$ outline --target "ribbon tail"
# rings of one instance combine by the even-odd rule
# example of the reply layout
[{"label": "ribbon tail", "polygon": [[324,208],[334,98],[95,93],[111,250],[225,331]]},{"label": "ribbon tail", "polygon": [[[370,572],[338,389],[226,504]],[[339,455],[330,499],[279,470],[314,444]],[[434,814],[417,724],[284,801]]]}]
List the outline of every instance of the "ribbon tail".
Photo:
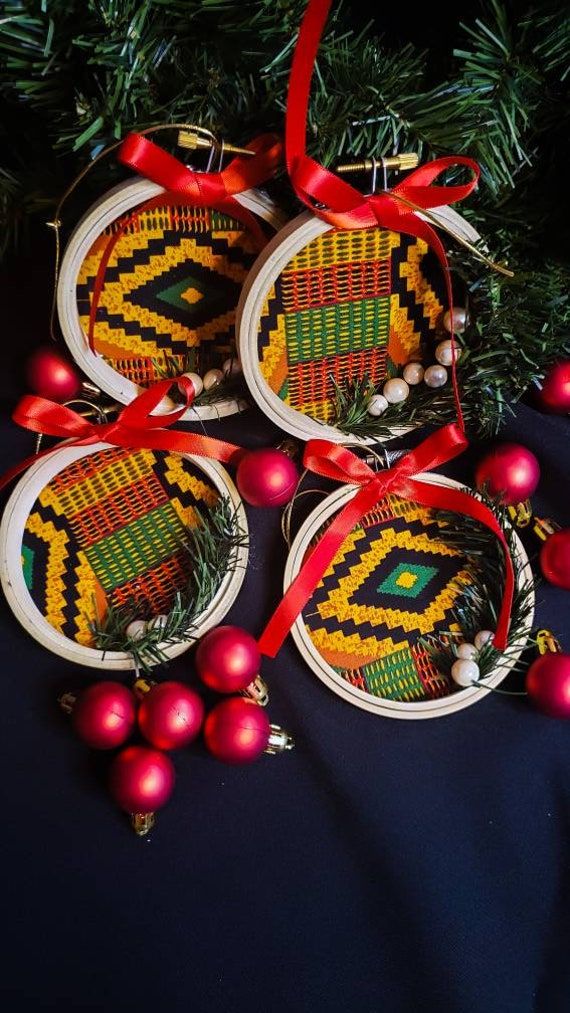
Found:
[{"label": "ribbon tail", "polygon": [[338,513],[326,531],[306,557],[299,571],[266,626],[258,641],[258,646],[261,653],[269,657],[275,657],[298,616],[302,611],[349,533],[361,519],[378,502],[378,488],[373,483],[369,483],[358,492]]}]

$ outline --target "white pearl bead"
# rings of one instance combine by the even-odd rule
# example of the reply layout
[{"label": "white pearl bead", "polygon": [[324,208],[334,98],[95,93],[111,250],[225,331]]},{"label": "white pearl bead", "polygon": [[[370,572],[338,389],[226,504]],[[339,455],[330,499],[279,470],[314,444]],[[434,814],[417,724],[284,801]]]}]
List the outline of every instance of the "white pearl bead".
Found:
[{"label": "white pearl bead", "polygon": [[[435,357],[439,363],[445,366],[451,366],[453,359],[452,344],[451,339],[446,339],[438,344],[435,351]],[[455,358],[457,362],[461,356],[461,350],[457,347],[457,343],[455,343]]]},{"label": "white pearl bead", "polygon": [[422,381],[424,374],[424,368],[420,362],[410,362],[404,367],[403,375],[404,380],[410,385],[416,385]]},{"label": "white pearl bead", "polygon": [[477,649],[474,644],[468,643],[462,643],[456,648],[457,659],[474,661],[478,654]]},{"label": "white pearl bead", "polygon": [[157,629],[162,630],[167,625],[168,619],[167,615],[163,614],[159,614],[152,619],[148,622],[148,629]]},{"label": "white pearl bead", "polygon": [[[467,321],[467,314],[465,309],[457,306],[453,311],[453,317],[454,333],[462,333],[465,329]],[[443,319],[443,327],[449,332],[451,332],[451,316],[449,310],[445,312]]]},{"label": "white pearl bead", "polygon": [[146,633],[147,627],[147,623],[142,620],[133,620],[126,626],[125,632],[127,637],[132,640],[138,640]]},{"label": "white pearl bead", "polygon": [[220,384],[223,379],[223,372],[219,369],[209,369],[203,379],[203,385],[205,390],[207,391],[211,390]]},{"label": "white pearl bead", "polygon": [[203,389],[203,382],[201,378],[197,373],[192,372],[189,372],[182,374],[192,382],[195,392],[195,397],[199,396]]},{"label": "white pearl bead", "polygon": [[444,385],[447,381],[448,376],[447,371],[443,365],[431,365],[425,370],[424,381],[430,388],[438,388]]},{"label": "white pearl bead", "polygon": [[234,356],[225,360],[222,366],[222,372],[225,377],[233,377],[242,374],[242,367],[239,358]]},{"label": "white pearl bead", "polygon": [[459,659],[452,664],[451,671],[451,675],[454,682],[459,686],[464,688],[470,686],[479,679],[480,674],[478,665],[473,660]]},{"label": "white pearl bead", "polygon": [[409,395],[409,387],[405,380],[398,378],[394,378],[387,380],[383,387],[383,393],[386,400],[392,404],[402,403]]},{"label": "white pearl bead", "polygon": [[378,394],[371,397],[370,401],[368,402],[367,409],[369,414],[376,417],[381,415],[388,408],[389,402],[383,395]]},{"label": "white pearl bead", "polygon": [[482,630],[476,634],[474,639],[474,643],[478,650],[480,650],[492,641],[494,637],[494,632],[487,630]]}]

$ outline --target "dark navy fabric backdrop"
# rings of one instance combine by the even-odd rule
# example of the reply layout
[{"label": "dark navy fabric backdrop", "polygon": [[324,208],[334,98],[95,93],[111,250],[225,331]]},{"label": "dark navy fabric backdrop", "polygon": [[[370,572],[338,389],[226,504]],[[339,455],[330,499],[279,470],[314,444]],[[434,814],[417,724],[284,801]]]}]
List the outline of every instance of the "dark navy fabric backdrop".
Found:
[{"label": "dark navy fabric backdrop", "polygon": [[[104,792],[104,758],[92,756],[73,736],[55,701],[60,690],[87,684],[96,673],[67,664],[39,646],[20,627],[2,599],[0,625],[3,688],[1,709],[4,958],[0,989],[6,1009],[187,1010],[196,1013],[349,1013],[413,1013],[417,1010],[450,1013],[560,1013],[570,1008],[569,918],[570,724],[540,716],[521,699],[492,696],[456,715],[431,721],[403,722],[372,716],[338,699],[317,680],[288,641],[275,662],[264,665],[271,695],[270,716],[295,734],[295,752],[241,768],[224,767],[199,750],[177,754],[178,788],[149,839],[137,839]],[[33,437],[9,423],[8,414],[23,386],[20,366],[25,353],[44,335],[49,285],[47,249],[3,277],[2,470],[33,450]],[[502,435],[525,442],[539,457],[543,474],[535,510],[570,525],[569,420],[547,417],[524,405]],[[279,597],[286,551],[279,532],[279,511],[250,509],[251,559],[242,594],[227,619],[258,634]],[[538,591],[537,623],[550,626],[570,651],[569,594],[543,584]],[[278,432],[255,411],[209,427],[211,432],[254,446],[272,443]],[[448,471],[469,481],[480,445]],[[193,678],[190,654],[169,666],[173,678]]]}]

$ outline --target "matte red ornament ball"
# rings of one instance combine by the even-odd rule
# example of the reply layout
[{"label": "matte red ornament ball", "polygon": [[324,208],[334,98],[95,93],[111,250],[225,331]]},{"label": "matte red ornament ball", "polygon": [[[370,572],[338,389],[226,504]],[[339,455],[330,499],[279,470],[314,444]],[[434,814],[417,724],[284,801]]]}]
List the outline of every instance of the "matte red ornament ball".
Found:
[{"label": "matte red ornament ball", "polygon": [[112,796],[119,807],[127,812],[144,814],[156,811],[165,805],[173,791],[175,779],[174,766],[167,755],[154,749],[142,746],[128,746],[115,757],[110,770],[109,787]]},{"label": "matte red ornament ball", "polygon": [[258,675],[261,662],[260,652],[255,638],[246,631],[238,627],[228,625],[217,627],[206,634],[199,643],[196,654],[196,667],[201,680],[210,688],[221,693],[235,693],[247,687]]},{"label": "matte red ornament ball", "polygon": [[548,715],[559,718],[570,718],[570,655],[552,652],[540,656],[531,665],[526,676],[526,689],[530,699],[539,710]]},{"label": "matte red ornament ball", "polygon": [[570,527],[555,532],[547,538],[541,549],[540,556],[540,564],[542,573],[546,580],[559,587],[570,590]]},{"label": "matte red ornament ball", "polygon": [[72,363],[51,346],[41,346],[29,358],[26,365],[26,378],[29,388],[35,393],[45,398],[59,402],[68,400],[76,396],[81,387],[81,379],[79,374]]},{"label": "matte red ornament ball", "polygon": [[297,467],[291,458],[281,450],[274,448],[265,448],[251,451],[241,460],[237,468],[236,481],[240,494],[245,501],[254,506],[280,506],[290,501],[294,494],[299,476]]},{"label": "matte red ornament ball", "polygon": [[557,363],[551,367],[545,376],[540,390],[536,396],[539,407],[546,412],[557,414],[563,414],[570,413],[570,360]]},{"label": "matte red ornament ball", "polygon": [[527,448],[517,443],[499,443],[479,461],[476,470],[476,485],[481,490],[485,485],[492,496],[499,496],[503,504],[510,505],[524,501],[534,493],[540,478],[540,469],[537,457]]},{"label": "matte red ornament ball", "polygon": [[266,748],[270,734],[270,723],[263,709],[254,702],[241,697],[234,697],[217,704],[206,718],[204,729],[204,738],[209,751],[218,759],[231,764],[249,763],[255,760]]},{"label": "matte red ornament ball", "polygon": [[136,702],[132,691],[120,683],[112,681],[102,681],[91,686],[82,692],[75,703],[72,713],[72,722],[76,733],[89,747],[97,749],[113,749],[123,744],[131,734],[135,726],[136,714]]},{"label": "matte red ornament ball", "polygon": [[197,735],[202,725],[204,716],[204,705],[200,696],[193,690],[178,681],[167,681],[154,685],[144,696],[138,711],[138,723],[143,736],[156,748],[164,750],[180,748],[191,742]]}]

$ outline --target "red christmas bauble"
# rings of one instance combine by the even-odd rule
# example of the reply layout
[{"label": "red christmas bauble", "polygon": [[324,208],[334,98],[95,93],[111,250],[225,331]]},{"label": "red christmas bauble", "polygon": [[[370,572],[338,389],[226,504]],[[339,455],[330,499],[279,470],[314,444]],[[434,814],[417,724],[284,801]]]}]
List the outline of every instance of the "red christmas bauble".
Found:
[{"label": "red christmas bauble", "polygon": [[545,376],[540,389],[536,396],[537,403],[543,411],[558,414],[570,413],[570,361],[563,361],[552,366]]},{"label": "red christmas bauble", "polygon": [[138,711],[138,723],[143,736],[156,748],[164,750],[180,748],[191,742],[197,735],[202,725],[204,714],[204,705],[202,699],[196,692],[179,682],[167,681],[153,686],[144,696]]},{"label": "red christmas bauble", "polygon": [[534,493],[540,478],[540,469],[538,461],[534,454],[524,446],[514,443],[499,443],[479,461],[476,470],[476,486],[481,489],[485,485],[491,496],[499,496],[504,504],[509,505],[522,502]]},{"label": "red christmas bauble", "polygon": [[270,734],[270,723],[263,709],[255,703],[240,697],[234,697],[215,706],[206,718],[204,729],[205,742],[211,753],[222,761],[235,764],[252,762],[263,752],[267,745]]},{"label": "red christmas bauble", "polygon": [[541,549],[540,556],[540,564],[542,573],[546,580],[559,587],[570,590],[570,527],[555,532],[547,538]]},{"label": "red christmas bauble", "polygon": [[291,458],[281,450],[270,448],[252,450],[241,460],[237,468],[236,481],[239,492],[244,500],[254,506],[280,506],[290,501],[294,494],[299,476],[297,467]]},{"label": "red christmas bauble", "polygon": [[157,750],[141,746],[129,746],[118,754],[111,765],[109,785],[111,794],[117,804],[127,812],[144,814],[155,811],[164,806],[171,796],[174,787],[175,777],[174,766],[167,755]]},{"label": "red christmas bauble", "polygon": [[228,625],[215,628],[205,635],[200,642],[196,654],[196,667],[201,680],[213,690],[223,693],[235,693],[247,687],[255,678],[259,672],[261,658],[258,646],[254,637],[246,631],[238,627]]},{"label": "red christmas bauble", "polygon": [[45,398],[60,402],[68,400],[76,396],[81,387],[81,378],[72,363],[51,346],[41,346],[29,358],[26,365],[26,378],[28,385],[33,392]]},{"label": "red christmas bauble", "polygon": [[134,730],[136,715],[136,703],[134,695],[128,688],[117,682],[111,681],[102,681],[91,686],[81,693],[74,705],[72,715],[72,721],[76,733],[90,748],[101,749],[113,749],[123,744]]},{"label": "red christmas bauble", "polygon": [[562,653],[547,653],[539,657],[531,664],[526,677],[526,689],[529,696],[536,707],[545,714],[559,718],[570,718],[570,655]]}]

